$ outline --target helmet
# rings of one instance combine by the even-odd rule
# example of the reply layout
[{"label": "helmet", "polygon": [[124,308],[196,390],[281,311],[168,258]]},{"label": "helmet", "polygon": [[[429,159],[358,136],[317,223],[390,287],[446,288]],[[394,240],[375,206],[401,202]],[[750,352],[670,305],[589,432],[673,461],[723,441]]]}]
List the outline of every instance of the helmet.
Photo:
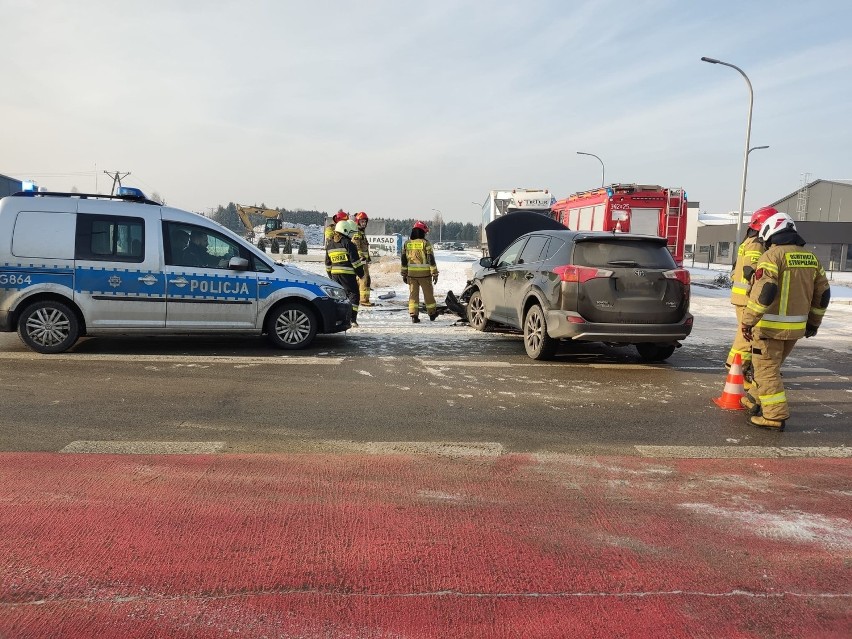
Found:
[{"label": "helmet", "polygon": [[777,212],[765,220],[758,233],[758,237],[765,242],[777,233],[789,229],[796,230],[796,226],[794,221],[788,214],[781,212]]},{"label": "helmet", "polygon": [[763,223],[770,217],[778,213],[777,209],[773,207],[763,207],[753,212],[748,225],[752,229],[756,231],[760,230]]},{"label": "helmet", "polygon": [[420,229],[424,231],[424,233],[428,233],[429,232],[429,228],[425,223],[421,221],[417,221],[413,226],[413,228]]},{"label": "helmet", "polygon": [[351,238],[357,231],[357,228],[354,222],[348,219],[337,222],[335,228],[335,232],[336,232]]},{"label": "helmet", "polygon": [[360,223],[362,221],[367,222],[369,218],[368,218],[367,214],[363,211],[356,213],[354,217],[356,223]]},{"label": "helmet", "polygon": [[332,219],[336,223],[346,220],[349,220],[349,215],[341,209],[334,215]]}]

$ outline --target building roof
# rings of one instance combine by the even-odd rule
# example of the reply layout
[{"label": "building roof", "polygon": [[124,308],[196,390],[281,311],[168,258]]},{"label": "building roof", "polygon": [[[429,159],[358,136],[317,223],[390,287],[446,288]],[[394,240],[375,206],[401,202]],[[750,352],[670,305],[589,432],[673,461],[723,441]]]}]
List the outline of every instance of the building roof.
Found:
[{"label": "building roof", "polygon": [[798,194],[804,187],[809,189],[819,183],[831,183],[843,186],[852,186],[852,179],[832,179],[834,180],[817,179],[781,198],[770,204],[770,206],[775,206],[786,200]]}]

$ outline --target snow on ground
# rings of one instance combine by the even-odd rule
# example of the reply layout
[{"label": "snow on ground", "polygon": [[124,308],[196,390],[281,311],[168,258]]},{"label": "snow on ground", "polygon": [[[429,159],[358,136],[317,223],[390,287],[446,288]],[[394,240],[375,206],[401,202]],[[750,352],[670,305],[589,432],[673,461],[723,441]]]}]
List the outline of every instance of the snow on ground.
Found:
[{"label": "snow on ground", "polygon": [[[385,256],[372,260],[371,275],[373,282],[373,301],[383,304],[372,309],[363,308],[359,315],[360,331],[382,333],[404,334],[407,340],[426,343],[451,334],[457,339],[461,330],[467,340],[494,339],[493,335],[475,331],[466,327],[452,326],[458,318],[452,314],[441,315],[435,322],[430,322],[421,312],[421,324],[411,324],[406,308],[409,288],[401,280],[399,258]],[[717,287],[713,282],[720,274],[730,274],[730,265],[693,266],[688,266],[693,281],[691,311],[696,316],[693,332],[684,343],[690,346],[727,346],[732,340],[736,325],[735,314],[729,301],[730,289]],[[830,348],[840,353],[852,354],[852,273],[831,273],[832,301],[817,338],[799,341],[797,348],[817,347]],[[481,255],[478,250],[457,251],[435,250],[440,275],[435,290],[436,301],[442,305],[449,289],[458,295],[465,287]],[[325,275],[324,262],[294,262],[287,264],[310,272]],[[380,300],[378,296],[392,292],[396,295],[390,300]]]}]

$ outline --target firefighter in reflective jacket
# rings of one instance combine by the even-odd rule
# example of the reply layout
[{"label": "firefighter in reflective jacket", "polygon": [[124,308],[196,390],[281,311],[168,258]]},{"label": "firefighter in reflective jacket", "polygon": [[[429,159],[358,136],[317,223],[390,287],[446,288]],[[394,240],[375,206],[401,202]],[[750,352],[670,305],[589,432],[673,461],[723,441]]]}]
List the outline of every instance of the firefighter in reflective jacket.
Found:
[{"label": "firefighter in reflective jacket", "polygon": [[783,430],[790,414],[780,370],[782,364],[793,349],[798,339],[816,335],[830,300],[830,287],[824,271],[814,253],[804,249],[805,242],[798,233],[794,221],[785,213],[779,212],[766,219],[758,233],[767,248],[757,265],[748,303],[742,314],[742,331],[746,340],[752,341],[753,385],[741,401],[749,415],[749,422],[753,425]]},{"label": "firefighter in reflective jacket", "polygon": [[764,250],[763,242],[758,238],[758,233],[763,222],[778,211],[771,207],[765,207],[755,211],[752,215],[744,238],[738,249],[738,253],[732,274],[732,287],[730,299],[731,303],[735,308],[737,323],[733,344],[727,356],[726,367],[730,369],[736,354],[740,354],[746,381],[746,389],[750,388],[751,372],[751,344],[745,340],[740,329],[742,322],[742,313],[748,301],[748,295],[756,266]]},{"label": "firefighter in reflective jacket", "polygon": [[417,221],[413,227],[409,239],[404,243],[401,255],[401,271],[403,282],[409,285],[409,313],[413,323],[419,323],[419,294],[422,289],[427,314],[432,322],[437,318],[437,307],[432,286],[438,282],[438,271],[432,246],[425,236],[429,231],[428,225],[421,221]]},{"label": "firefighter in reflective jacket", "polygon": [[363,263],[363,276],[358,278],[360,294],[360,306],[373,306],[370,301],[371,283],[371,279],[369,271],[369,266],[371,259],[368,240],[366,234],[366,228],[368,221],[368,217],[366,213],[362,211],[356,214],[354,219],[357,227],[357,232],[353,235],[352,240],[358,251],[359,256]]},{"label": "firefighter in reflective jacket", "polygon": [[337,224],[342,221],[349,220],[349,215],[341,209],[332,217],[329,224],[324,228],[324,244],[327,246],[333,235]]},{"label": "firefighter in reflective jacket", "polygon": [[355,223],[347,219],[336,224],[334,232],[326,247],[326,255],[325,259],[326,269],[329,278],[337,282],[343,286],[352,305],[351,326],[358,328],[357,318],[359,307],[359,294],[357,278],[363,275],[363,267],[356,248],[350,239],[356,232]]}]

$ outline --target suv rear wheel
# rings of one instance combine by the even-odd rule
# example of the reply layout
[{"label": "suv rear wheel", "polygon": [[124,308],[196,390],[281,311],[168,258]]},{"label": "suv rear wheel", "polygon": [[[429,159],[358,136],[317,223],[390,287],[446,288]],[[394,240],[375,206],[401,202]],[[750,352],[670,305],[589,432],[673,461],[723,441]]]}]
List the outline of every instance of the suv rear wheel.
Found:
[{"label": "suv rear wheel", "polygon": [[19,336],[28,347],[37,352],[45,354],[54,354],[66,351],[75,343],[79,336],[80,328],[77,316],[68,306],[58,301],[49,300],[35,303],[25,309],[19,318],[18,325]]},{"label": "suv rear wheel", "polygon": [[529,310],[524,321],[524,341],[525,349],[529,357],[536,360],[546,360],[552,358],[556,351],[558,346],[558,341],[548,335],[546,321],[543,311],[539,305],[534,305]]},{"label": "suv rear wheel", "polygon": [[318,330],[318,321],[315,314],[304,305],[293,302],[288,302],[277,307],[267,318],[267,334],[270,341],[277,347],[288,350],[302,349],[310,345]]},{"label": "suv rear wheel", "polygon": [[676,347],[673,345],[659,345],[651,343],[637,343],[635,346],[641,359],[647,362],[658,362],[663,361],[672,355]]},{"label": "suv rear wheel", "polygon": [[468,302],[467,311],[468,321],[471,326],[475,329],[482,332],[486,332],[490,331],[493,325],[490,321],[486,319],[484,305],[480,291],[477,290],[472,293]]}]

